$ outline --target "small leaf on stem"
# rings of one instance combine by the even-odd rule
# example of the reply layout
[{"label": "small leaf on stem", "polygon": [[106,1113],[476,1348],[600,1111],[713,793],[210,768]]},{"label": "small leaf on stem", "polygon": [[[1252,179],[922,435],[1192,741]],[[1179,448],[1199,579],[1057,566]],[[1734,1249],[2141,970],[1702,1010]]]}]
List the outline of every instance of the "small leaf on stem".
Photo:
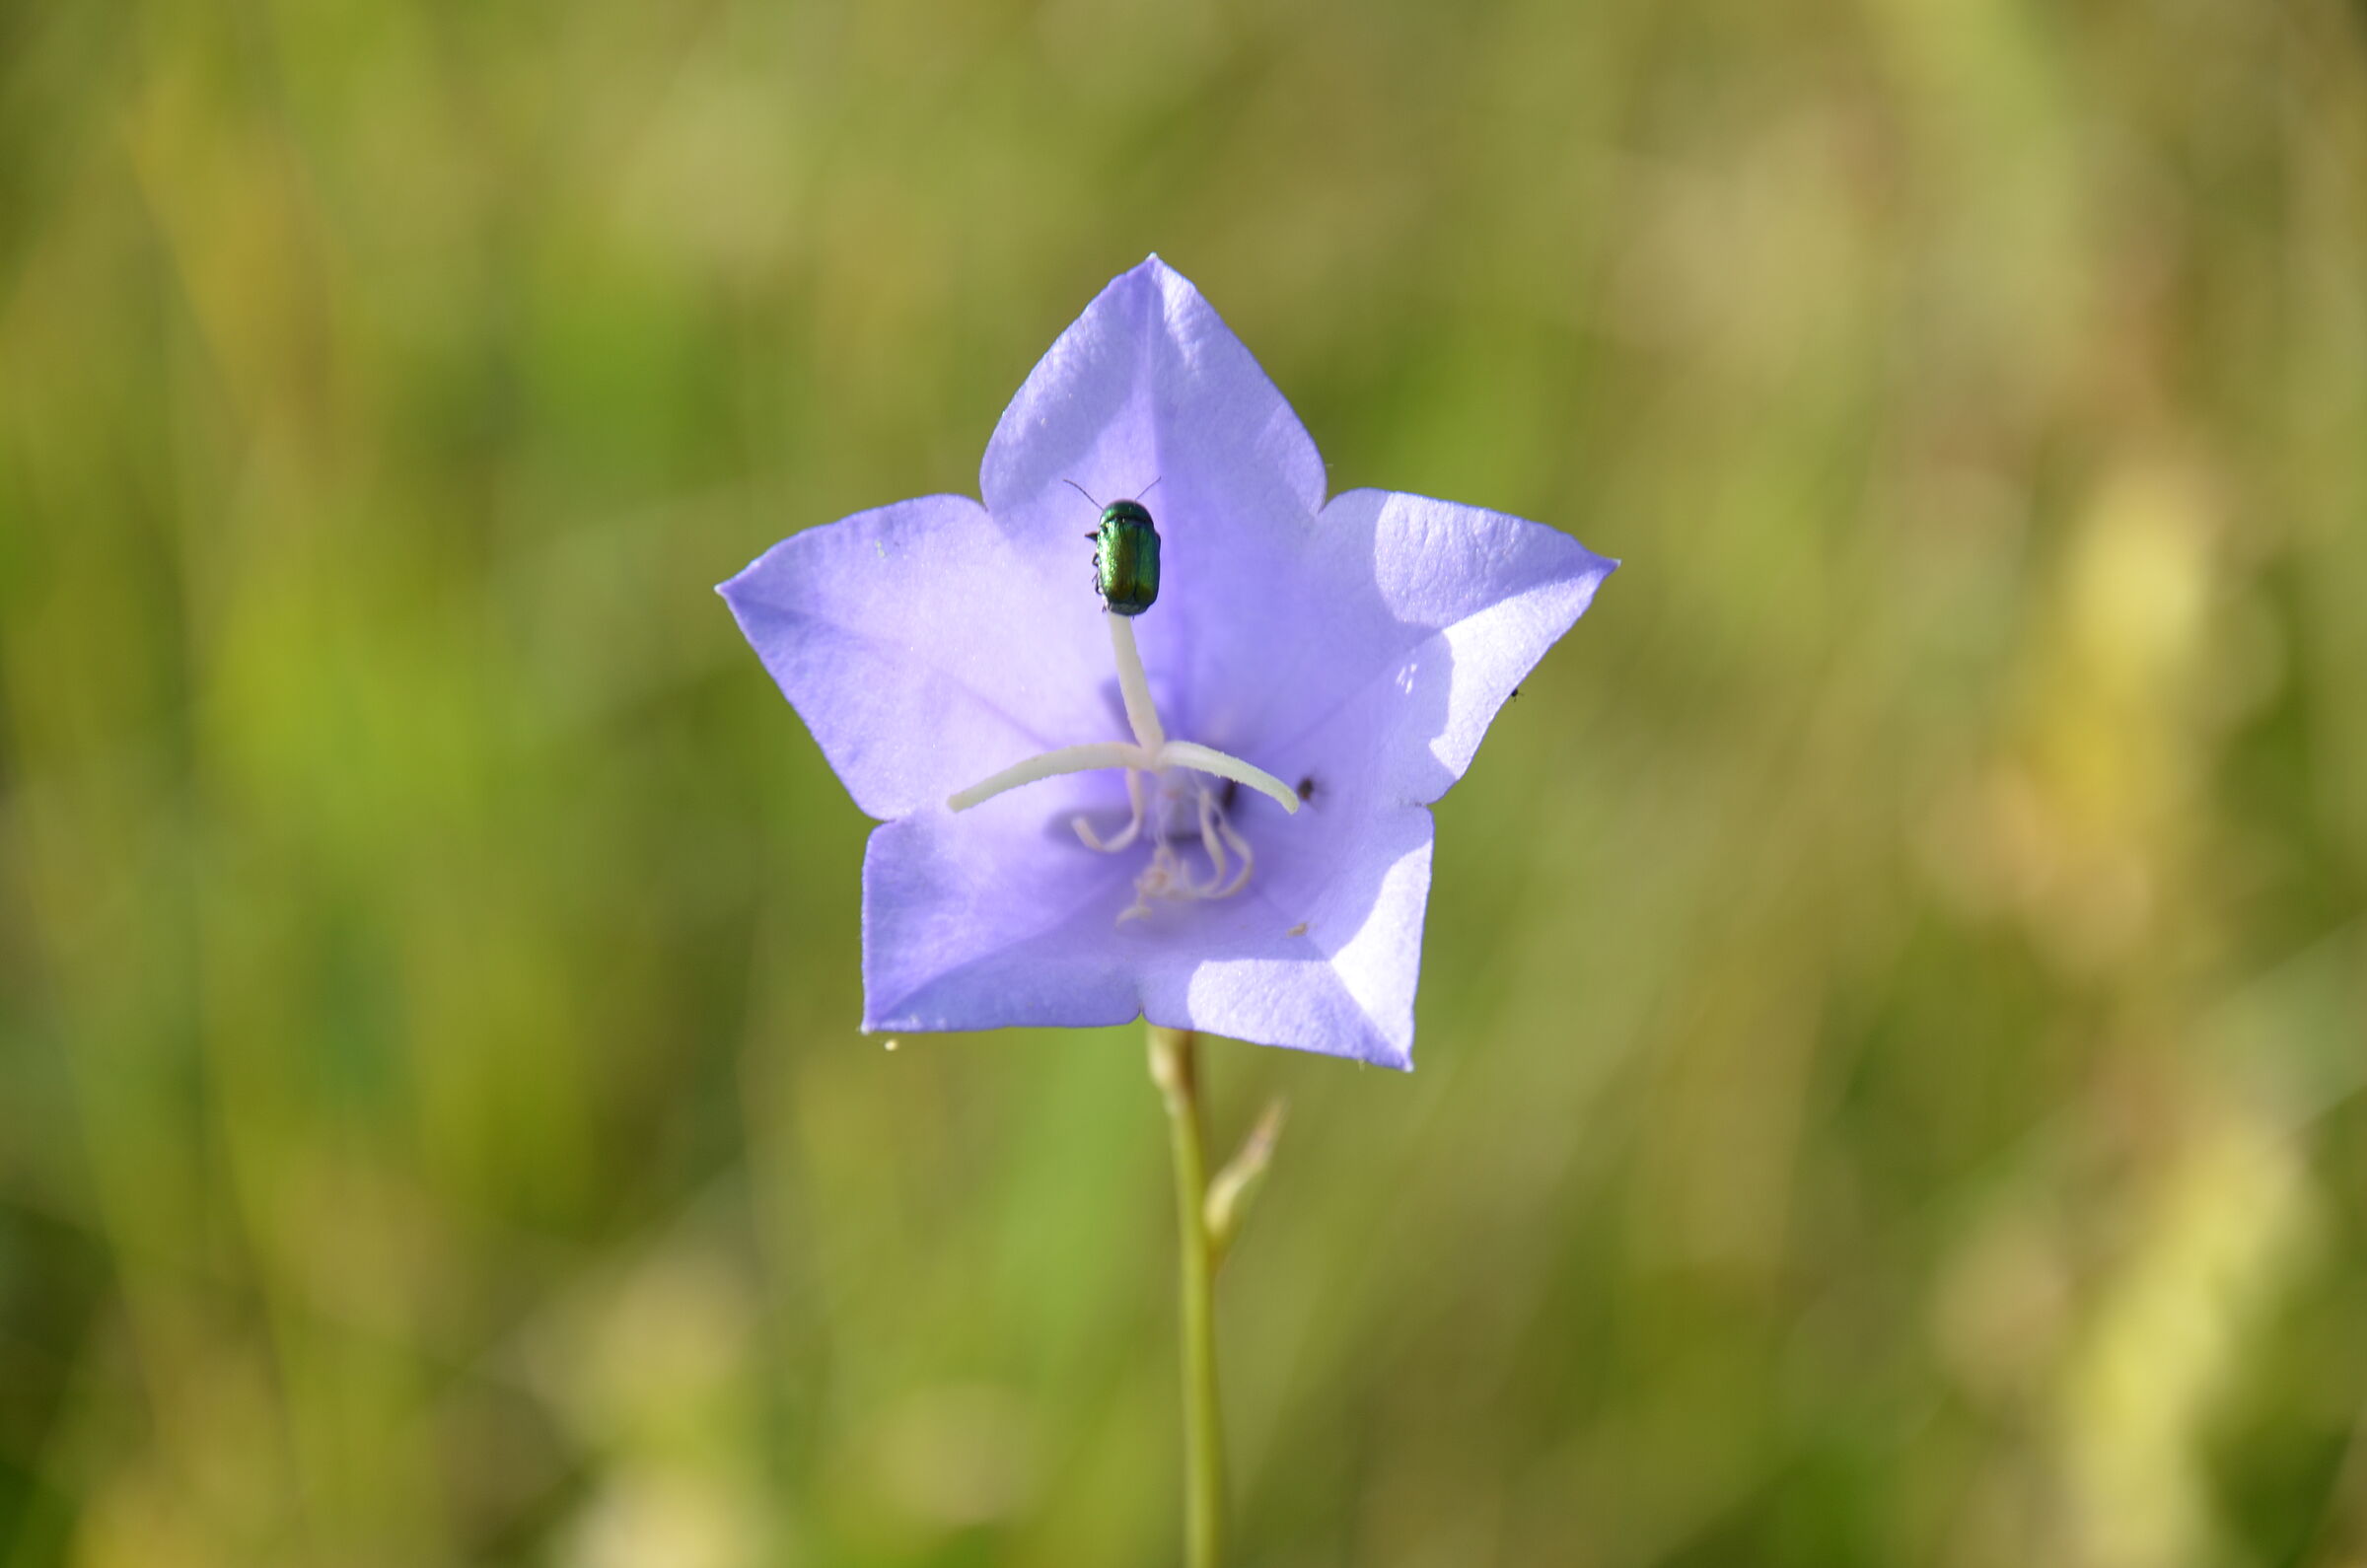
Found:
[{"label": "small leaf on stem", "polygon": [[1286,1115],[1286,1103],[1279,1098],[1269,1103],[1235,1156],[1211,1181],[1206,1196],[1204,1214],[1213,1266],[1222,1264],[1263,1178]]}]

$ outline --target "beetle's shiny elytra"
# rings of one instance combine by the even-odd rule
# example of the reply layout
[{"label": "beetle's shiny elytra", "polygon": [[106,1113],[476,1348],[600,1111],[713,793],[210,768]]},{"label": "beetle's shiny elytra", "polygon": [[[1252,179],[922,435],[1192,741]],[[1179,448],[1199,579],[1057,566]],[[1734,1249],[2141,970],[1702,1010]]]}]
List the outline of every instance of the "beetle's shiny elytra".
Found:
[{"label": "beetle's shiny elytra", "polygon": [[1097,544],[1094,559],[1096,589],[1111,612],[1128,616],[1138,615],[1154,605],[1160,588],[1161,542],[1150,512],[1137,500],[1112,502],[1102,510],[1098,528],[1086,536]]}]

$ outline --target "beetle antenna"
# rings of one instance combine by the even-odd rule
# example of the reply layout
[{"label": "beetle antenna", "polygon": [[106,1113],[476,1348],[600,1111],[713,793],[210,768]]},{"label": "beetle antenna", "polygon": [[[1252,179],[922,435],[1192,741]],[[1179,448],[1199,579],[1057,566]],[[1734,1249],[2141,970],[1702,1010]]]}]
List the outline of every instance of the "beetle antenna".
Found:
[{"label": "beetle antenna", "polygon": [[1098,510],[1102,510],[1102,504],[1080,485],[1072,480],[1063,478],[1062,482],[1069,484],[1088,500]]},{"label": "beetle antenna", "polygon": [[1154,478],[1151,484],[1146,486],[1136,495],[1135,499],[1139,500],[1148,495],[1151,489],[1155,488],[1164,474]]}]

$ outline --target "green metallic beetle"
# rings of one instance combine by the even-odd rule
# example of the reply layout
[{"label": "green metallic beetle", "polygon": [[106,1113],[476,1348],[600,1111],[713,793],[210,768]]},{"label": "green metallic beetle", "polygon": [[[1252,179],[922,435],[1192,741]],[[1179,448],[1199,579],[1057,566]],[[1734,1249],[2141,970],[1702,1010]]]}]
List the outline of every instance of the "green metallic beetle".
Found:
[{"label": "green metallic beetle", "polygon": [[1139,615],[1157,601],[1161,574],[1161,541],[1150,513],[1138,500],[1122,500],[1102,508],[1098,528],[1084,536],[1097,543],[1094,559],[1096,589],[1110,612],[1127,616]]}]

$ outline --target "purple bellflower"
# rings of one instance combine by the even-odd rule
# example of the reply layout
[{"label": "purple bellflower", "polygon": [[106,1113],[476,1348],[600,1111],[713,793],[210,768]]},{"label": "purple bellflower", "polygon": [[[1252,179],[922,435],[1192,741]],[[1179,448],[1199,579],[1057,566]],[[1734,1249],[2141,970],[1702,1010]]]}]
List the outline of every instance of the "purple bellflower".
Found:
[{"label": "purple bellflower", "polygon": [[[981,464],[982,503],[950,494],[903,501],[787,537],[720,588],[743,631],[875,828],[863,871],[864,1028],[879,1032],[1104,1026],[1134,1020],[1408,1068],[1436,801],[1463,775],[1495,712],[1616,565],[1538,523],[1414,495],[1359,489],[1326,499],[1326,469],[1309,434],[1257,364],[1189,282],[1154,256],[1113,280],[1052,346],[1002,416]],[[1164,557],[1155,604],[1136,617],[1107,611],[1098,594],[1091,536],[1101,509],[1084,495],[1139,499],[1155,516]]]}]

